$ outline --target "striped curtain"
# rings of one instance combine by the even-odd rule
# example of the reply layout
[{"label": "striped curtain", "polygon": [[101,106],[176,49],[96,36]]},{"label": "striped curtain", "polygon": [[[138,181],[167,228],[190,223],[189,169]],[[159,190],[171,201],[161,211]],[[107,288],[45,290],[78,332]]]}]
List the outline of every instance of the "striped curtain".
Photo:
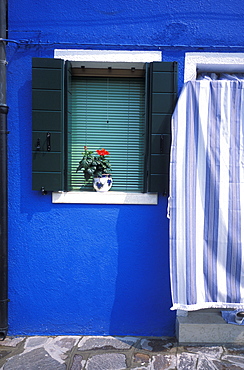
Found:
[{"label": "striped curtain", "polygon": [[170,173],[170,195],[169,202],[170,224],[170,254],[171,284],[173,305],[172,309],[188,310],[189,311],[207,308],[233,308],[244,309],[244,252],[242,248],[244,240],[244,90],[244,81],[237,78],[230,80],[213,80],[206,78],[201,80],[189,81],[184,86],[172,118],[172,139]]}]

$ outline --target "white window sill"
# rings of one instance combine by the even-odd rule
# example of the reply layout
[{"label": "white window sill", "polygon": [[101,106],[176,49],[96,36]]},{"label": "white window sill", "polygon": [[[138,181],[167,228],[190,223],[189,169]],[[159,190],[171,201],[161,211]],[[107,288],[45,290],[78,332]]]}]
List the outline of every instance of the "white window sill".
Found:
[{"label": "white window sill", "polygon": [[130,193],[110,191],[105,193],[99,192],[81,192],[71,191],[69,192],[52,192],[52,203],[69,203],[92,204],[130,204],[153,205],[158,205],[158,193]]}]

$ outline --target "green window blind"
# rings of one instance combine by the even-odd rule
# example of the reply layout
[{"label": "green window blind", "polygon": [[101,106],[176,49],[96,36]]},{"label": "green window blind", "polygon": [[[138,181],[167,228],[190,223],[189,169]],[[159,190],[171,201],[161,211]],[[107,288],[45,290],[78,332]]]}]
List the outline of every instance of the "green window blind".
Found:
[{"label": "green window blind", "polygon": [[104,148],[110,152],[110,162],[112,166],[112,176],[114,180],[112,190],[117,191],[143,191],[144,174],[145,134],[145,82],[144,78],[93,77],[72,77],[72,119],[69,123],[68,131],[72,134],[69,135],[69,162],[70,182],[69,186],[71,190],[79,190],[84,188],[84,178],[82,172],[76,173],[76,169],[80,160],[85,145],[91,150]]}]

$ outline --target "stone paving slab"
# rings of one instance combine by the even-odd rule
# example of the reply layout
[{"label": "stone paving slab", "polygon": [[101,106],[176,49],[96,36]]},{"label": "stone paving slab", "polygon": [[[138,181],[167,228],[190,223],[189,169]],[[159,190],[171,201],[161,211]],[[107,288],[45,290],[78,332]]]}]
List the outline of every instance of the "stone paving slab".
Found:
[{"label": "stone paving slab", "polygon": [[174,338],[161,337],[159,338],[146,337],[92,336],[34,336],[32,337],[7,337],[4,341],[0,342],[0,370],[112,370],[236,370],[244,369],[244,346],[192,346],[180,346]]}]

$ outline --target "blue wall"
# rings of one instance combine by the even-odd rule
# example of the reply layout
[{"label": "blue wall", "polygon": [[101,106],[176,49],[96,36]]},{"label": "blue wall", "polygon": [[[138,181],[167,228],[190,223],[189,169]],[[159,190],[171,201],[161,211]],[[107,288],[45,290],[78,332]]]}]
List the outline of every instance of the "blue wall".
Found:
[{"label": "blue wall", "polygon": [[179,88],[183,82],[184,55],[186,51],[209,51],[242,52],[244,43],[243,2],[235,0],[210,1],[172,0],[118,0],[113,2],[102,0],[47,1],[9,0],[9,38],[18,42],[10,42],[7,47],[8,65],[8,103],[10,110],[8,115],[9,139],[9,299],[9,334],[85,334],[174,335],[175,313],[170,311],[171,302],[169,281],[167,199],[160,197],[158,206],[120,205],[73,205],[51,204],[51,194],[43,196],[31,189],[31,57],[53,57],[54,48],[71,48],[137,50],[160,50],[165,61],[179,61]]}]

